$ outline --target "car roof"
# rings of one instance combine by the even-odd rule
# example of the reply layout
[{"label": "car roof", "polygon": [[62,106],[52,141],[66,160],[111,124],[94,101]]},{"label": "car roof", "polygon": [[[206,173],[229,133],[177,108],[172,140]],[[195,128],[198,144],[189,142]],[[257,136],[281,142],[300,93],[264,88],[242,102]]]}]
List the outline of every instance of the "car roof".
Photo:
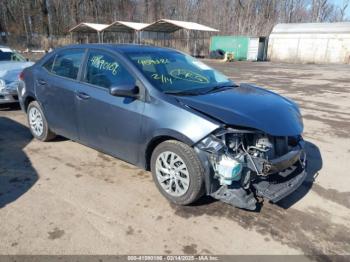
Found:
[{"label": "car roof", "polygon": [[1,45],[0,44],[0,49],[5,49],[6,51],[11,50],[12,52],[12,50],[9,46]]},{"label": "car roof", "polygon": [[101,44],[95,43],[97,44],[79,44],[69,45],[59,48],[61,50],[73,48],[91,48],[104,49],[116,51],[121,53],[138,52],[150,52],[171,51],[177,51],[177,50],[169,48],[159,47],[149,45],[133,44]]}]

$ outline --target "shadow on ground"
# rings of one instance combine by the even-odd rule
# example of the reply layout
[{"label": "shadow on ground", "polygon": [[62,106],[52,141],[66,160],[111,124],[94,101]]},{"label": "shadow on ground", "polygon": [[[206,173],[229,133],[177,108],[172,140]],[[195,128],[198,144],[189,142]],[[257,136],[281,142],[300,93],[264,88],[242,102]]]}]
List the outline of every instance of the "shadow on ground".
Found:
[{"label": "shadow on ground", "polygon": [[0,117],[0,208],[4,207],[8,204],[16,200],[28,191],[35,183],[38,179],[38,176],[29,159],[23,150],[32,139],[32,135],[27,127],[6,117]]},{"label": "shadow on ground", "polygon": [[1,111],[17,111],[21,110],[19,103],[9,103],[7,104],[0,104],[0,107]]}]

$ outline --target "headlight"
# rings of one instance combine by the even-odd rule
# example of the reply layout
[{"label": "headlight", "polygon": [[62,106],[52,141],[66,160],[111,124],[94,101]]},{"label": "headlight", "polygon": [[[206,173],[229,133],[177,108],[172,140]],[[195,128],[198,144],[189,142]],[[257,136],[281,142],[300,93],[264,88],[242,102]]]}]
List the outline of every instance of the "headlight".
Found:
[{"label": "headlight", "polygon": [[12,82],[7,85],[7,89],[10,90],[17,90],[18,84],[19,86],[19,81],[14,81]]},{"label": "headlight", "polygon": [[5,81],[2,79],[0,79],[0,90],[1,92],[4,88],[5,90],[6,85]]}]

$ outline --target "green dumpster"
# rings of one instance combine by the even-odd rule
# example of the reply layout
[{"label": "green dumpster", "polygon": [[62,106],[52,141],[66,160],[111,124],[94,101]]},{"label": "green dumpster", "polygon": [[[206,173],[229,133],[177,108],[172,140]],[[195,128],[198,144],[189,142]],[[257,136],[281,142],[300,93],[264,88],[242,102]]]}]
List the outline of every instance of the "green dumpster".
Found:
[{"label": "green dumpster", "polygon": [[249,43],[249,37],[243,36],[215,36],[211,37],[210,47],[210,51],[214,51],[220,49],[226,52],[233,52],[234,54],[234,59],[237,60],[247,60],[248,49]]}]

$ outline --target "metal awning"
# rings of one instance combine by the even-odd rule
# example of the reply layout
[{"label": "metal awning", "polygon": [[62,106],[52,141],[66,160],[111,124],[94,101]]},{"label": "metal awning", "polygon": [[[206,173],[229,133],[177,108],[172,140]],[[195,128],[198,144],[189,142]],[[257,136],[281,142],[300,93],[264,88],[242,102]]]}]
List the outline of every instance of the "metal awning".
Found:
[{"label": "metal awning", "polygon": [[116,21],[106,27],[103,31],[106,32],[130,32],[139,31],[148,26],[149,26],[149,24],[143,23],[130,22],[122,21]]},{"label": "metal awning", "polygon": [[110,25],[105,24],[89,23],[81,23],[76,26],[75,26],[69,30],[70,33],[74,32],[91,33],[102,32],[103,30],[109,26]]},{"label": "metal awning", "polygon": [[143,28],[142,31],[158,32],[171,33],[172,33],[178,30],[183,29],[198,31],[214,32],[218,32],[219,30],[200,24],[192,22],[173,20],[165,19],[161,19]]}]

